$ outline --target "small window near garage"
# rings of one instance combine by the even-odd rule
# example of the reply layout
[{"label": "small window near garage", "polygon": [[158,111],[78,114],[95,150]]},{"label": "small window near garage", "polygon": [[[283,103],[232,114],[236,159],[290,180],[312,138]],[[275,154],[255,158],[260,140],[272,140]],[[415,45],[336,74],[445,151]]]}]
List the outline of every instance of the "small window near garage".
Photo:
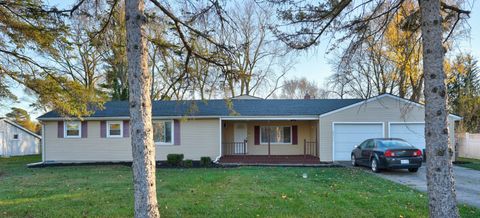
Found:
[{"label": "small window near garage", "polygon": [[[261,144],[268,144],[270,138],[270,142],[272,144],[290,144],[291,142],[292,135],[291,126],[262,126],[260,129],[260,134]],[[269,136],[269,131],[270,133],[270,137]]]},{"label": "small window near garage", "polygon": [[13,137],[14,140],[18,140],[19,138],[19,134],[14,134]]},{"label": "small window near garage", "polygon": [[153,136],[155,144],[160,145],[172,145],[173,143],[173,123],[171,120],[167,121],[154,120],[152,123],[153,125]]},{"label": "small window near garage", "polygon": [[78,121],[67,121],[69,122],[65,122],[65,137],[68,138],[80,138],[81,134],[81,123]]},{"label": "small window near garage", "polygon": [[107,124],[107,136],[110,137],[122,137],[123,129],[123,122],[121,121],[108,121]]}]

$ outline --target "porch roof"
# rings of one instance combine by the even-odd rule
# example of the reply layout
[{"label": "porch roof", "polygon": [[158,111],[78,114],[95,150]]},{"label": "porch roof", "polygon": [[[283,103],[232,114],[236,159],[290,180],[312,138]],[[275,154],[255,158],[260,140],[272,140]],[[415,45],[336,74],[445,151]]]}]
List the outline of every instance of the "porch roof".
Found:
[{"label": "porch roof", "polygon": [[[362,99],[267,99],[230,99],[228,100],[208,100],[204,101],[198,100],[172,101],[154,101],[152,104],[152,116],[157,117],[170,117],[181,116],[194,117],[209,116],[213,117],[230,116],[293,116],[320,115],[350,105],[363,101]],[[96,109],[93,114],[88,117],[92,118],[119,117],[129,118],[129,110],[128,101],[112,101],[105,103],[103,110]],[[57,112],[51,111],[39,117],[38,120],[62,118]]]}]

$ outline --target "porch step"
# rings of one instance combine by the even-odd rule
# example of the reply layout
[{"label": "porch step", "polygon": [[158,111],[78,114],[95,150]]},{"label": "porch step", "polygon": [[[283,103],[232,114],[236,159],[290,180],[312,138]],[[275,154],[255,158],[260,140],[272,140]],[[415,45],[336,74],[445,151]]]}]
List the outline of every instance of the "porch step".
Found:
[{"label": "porch step", "polygon": [[248,165],[266,165],[264,166],[276,165],[302,166],[309,165],[315,166],[320,165],[331,164],[329,163],[321,163],[318,157],[307,155],[308,156],[300,155],[269,155],[271,156],[265,155],[228,155],[226,156],[222,156],[219,161],[220,164],[225,164]]}]

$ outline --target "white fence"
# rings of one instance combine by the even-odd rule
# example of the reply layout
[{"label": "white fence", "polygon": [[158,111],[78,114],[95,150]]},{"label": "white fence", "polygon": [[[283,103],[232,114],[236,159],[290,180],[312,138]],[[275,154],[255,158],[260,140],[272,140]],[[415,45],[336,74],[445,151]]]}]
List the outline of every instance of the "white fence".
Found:
[{"label": "white fence", "polygon": [[457,146],[458,156],[461,157],[480,159],[480,134],[462,133],[457,135],[457,139],[458,143]]}]

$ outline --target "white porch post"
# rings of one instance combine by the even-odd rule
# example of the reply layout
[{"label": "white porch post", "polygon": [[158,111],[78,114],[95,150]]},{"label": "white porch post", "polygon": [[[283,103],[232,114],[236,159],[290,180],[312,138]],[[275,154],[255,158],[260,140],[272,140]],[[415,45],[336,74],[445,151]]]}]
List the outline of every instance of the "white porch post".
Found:
[{"label": "white porch post", "polygon": [[[320,146],[321,148],[320,144],[320,141],[319,141],[321,137],[320,130],[320,118],[321,120],[320,115],[317,120],[317,129],[316,133],[317,135],[317,155],[320,161],[321,161],[320,156],[321,156],[320,151],[321,153]],[[333,159],[333,156],[332,157]]]},{"label": "white porch post", "polygon": [[220,116],[219,121],[219,155],[215,160],[214,162],[217,163],[220,159],[223,153],[222,142],[223,134],[223,130],[222,119]]}]

